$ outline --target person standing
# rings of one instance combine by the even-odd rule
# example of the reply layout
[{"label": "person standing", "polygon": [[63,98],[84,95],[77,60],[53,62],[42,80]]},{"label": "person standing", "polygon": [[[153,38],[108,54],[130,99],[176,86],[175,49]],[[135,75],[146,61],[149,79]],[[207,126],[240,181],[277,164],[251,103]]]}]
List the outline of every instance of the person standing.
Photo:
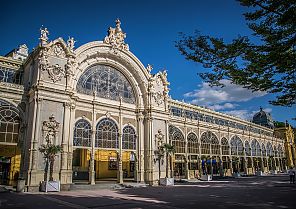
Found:
[{"label": "person standing", "polygon": [[291,166],[288,172],[290,179],[290,185],[291,183],[295,184],[295,172]]}]

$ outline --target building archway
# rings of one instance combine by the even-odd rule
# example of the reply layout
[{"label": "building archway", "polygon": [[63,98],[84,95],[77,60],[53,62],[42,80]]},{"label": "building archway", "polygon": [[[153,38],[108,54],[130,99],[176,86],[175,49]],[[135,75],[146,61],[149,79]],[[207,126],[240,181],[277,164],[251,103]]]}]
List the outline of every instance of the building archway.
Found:
[{"label": "building archway", "polygon": [[72,175],[73,181],[89,181],[89,175],[90,157],[91,141],[92,131],[90,122],[85,119],[79,119],[75,124],[74,131],[73,144],[73,148],[72,169],[73,173]]},{"label": "building archway", "polygon": [[184,178],[186,173],[186,165],[184,164],[188,163],[187,159],[185,157],[186,149],[185,151],[186,144],[184,136],[180,129],[172,125],[170,125],[169,128],[169,138],[171,143],[175,148],[175,155],[173,164],[174,176],[177,178]]},{"label": "building archway", "polygon": [[19,110],[15,106],[8,102],[0,99],[0,156],[0,184],[15,185],[20,173],[21,155],[21,151],[18,145],[20,136],[20,132],[21,120]]}]

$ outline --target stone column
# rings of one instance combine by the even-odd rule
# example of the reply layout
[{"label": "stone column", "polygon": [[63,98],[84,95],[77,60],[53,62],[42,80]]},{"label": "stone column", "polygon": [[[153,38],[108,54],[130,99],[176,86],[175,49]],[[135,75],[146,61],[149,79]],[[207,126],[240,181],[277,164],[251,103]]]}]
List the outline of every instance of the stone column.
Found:
[{"label": "stone column", "polygon": [[[220,148],[220,152],[219,159],[220,157],[219,162],[219,170],[220,176],[224,176],[223,169],[223,165],[222,150],[221,137],[221,133],[219,129],[219,136]],[[219,128],[220,130],[220,125]]]},{"label": "stone column", "polygon": [[137,117],[137,150],[135,154],[136,154],[137,161],[136,165],[137,171],[137,175],[135,179],[138,182],[143,182],[144,180],[144,162],[143,158],[144,154],[144,135],[143,118],[142,114],[138,114]]},{"label": "stone column", "polygon": [[246,156],[244,158],[244,170],[245,174],[248,174],[248,160]]},{"label": "stone column", "polygon": [[145,170],[145,181],[149,183],[151,185],[155,184],[158,182],[154,182],[154,162],[153,143],[154,139],[153,134],[153,130],[152,117],[150,116],[145,116],[145,124],[147,128],[147,136],[146,141],[147,145],[145,149],[145,163],[146,161]]},{"label": "stone column", "polygon": [[119,140],[119,144],[118,161],[118,170],[117,181],[119,184],[123,184],[123,177],[122,160],[122,130],[123,126],[122,121],[123,121],[122,116],[122,110],[121,106],[122,102],[122,98],[120,98],[119,116],[119,135],[118,133]]},{"label": "stone column", "polygon": [[72,168],[73,150],[73,139],[75,123],[75,104],[72,103],[70,107],[70,117],[69,134],[68,149],[67,166],[68,172],[69,170],[68,177],[69,178],[68,180],[71,184],[72,182]]},{"label": "stone column", "polygon": [[187,128],[185,124],[184,123],[185,137],[184,135],[185,139],[185,156],[184,154],[185,161],[184,159],[185,167],[185,179],[189,179],[189,174],[188,159],[188,147],[187,132]]},{"label": "stone column", "polygon": [[251,158],[251,164],[253,174],[255,170],[254,165],[254,161],[252,156]]},{"label": "stone column", "polygon": [[92,127],[91,144],[90,156],[89,173],[89,183],[92,185],[96,184],[95,183],[95,165],[94,161],[95,155],[95,143],[96,125],[95,123],[96,117],[95,107],[93,102],[92,120]]},{"label": "stone column", "polygon": [[230,166],[231,176],[233,173],[233,169],[232,160],[232,156],[228,157],[230,158]]},{"label": "stone column", "polygon": [[118,161],[118,168],[117,181],[119,184],[123,184],[123,175],[122,160],[122,135],[120,132],[119,137],[119,152],[117,153],[118,157],[117,159]]},{"label": "stone column", "polygon": [[61,154],[61,163],[60,178],[61,184],[66,184],[67,182],[67,163],[68,143],[69,139],[70,121],[70,112],[71,112],[70,108],[71,104],[69,103],[64,103],[64,113],[63,128],[63,132],[61,145],[63,150]]},{"label": "stone column", "polygon": [[[32,131],[32,135],[31,154],[31,160],[29,186],[33,186],[38,185],[36,174],[37,170],[37,154],[38,148],[39,128],[41,127],[40,120],[40,111],[42,103],[42,98],[37,98],[35,99],[34,108],[34,115]],[[36,95],[35,95],[36,97],[38,96]]]},{"label": "stone column", "polygon": [[202,169],[202,165],[201,152],[201,148],[200,135],[199,120],[198,121],[198,136],[199,144],[198,142],[199,156],[199,175],[201,176],[203,174]]},{"label": "stone column", "polygon": [[261,157],[261,171],[264,172],[264,166],[263,157]]}]

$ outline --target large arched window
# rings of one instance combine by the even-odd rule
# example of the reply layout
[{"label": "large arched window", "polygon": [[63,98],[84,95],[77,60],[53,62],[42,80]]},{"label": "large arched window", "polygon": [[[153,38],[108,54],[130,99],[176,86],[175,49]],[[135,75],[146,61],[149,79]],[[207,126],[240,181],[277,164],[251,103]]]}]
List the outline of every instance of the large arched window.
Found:
[{"label": "large arched window", "polygon": [[234,155],[242,155],[240,156],[244,155],[244,149],[242,141],[238,136],[234,136],[234,138],[233,136],[230,142],[231,146],[231,154]]},{"label": "large arched window", "polygon": [[221,140],[221,143],[222,155],[229,155],[229,149],[230,147],[227,139],[223,137]]},{"label": "large arched window", "polygon": [[220,148],[219,141],[216,135],[214,134],[210,131],[205,131],[201,136],[201,154],[220,154]]},{"label": "large arched window", "polygon": [[267,143],[267,149],[266,147],[267,151],[267,156],[273,156],[274,155],[273,150],[273,148],[270,142]]},{"label": "large arched window", "polygon": [[0,142],[13,143],[18,143],[18,137],[19,133],[20,121],[19,112],[16,107],[9,103],[5,101],[0,99]]},{"label": "large arched window", "polygon": [[253,142],[251,144],[252,150],[252,156],[261,156],[261,150],[259,142],[255,139],[251,141]]},{"label": "large arched window", "polygon": [[109,66],[103,65],[95,65],[86,70],[80,77],[77,84],[77,92],[91,95],[95,94],[99,97],[119,101],[120,101],[121,97],[123,102],[135,104],[135,98],[132,87],[126,78],[122,73],[115,69]]},{"label": "large arched window", "polygon": [[283,149],[281,145],[278,145],[278,153],[279,157],[284,157],[284,154]]},{"label": "large arched window", "polygon": [[91,126],[89,122],[83,119],[80,119],[75,123],[74,134],[73,142],[73,146],[80,146],[87,147],[91,147]]},{"label": "large arched window", "polygon": [[169,138],[172,144],[175,148],[175,152],[178,153],[185,153],[185,141],[184,136],[180,130],[174,126],[170,125],[169,128]]},{"label": "large arched window", "polygon": [[122,143],[122,148],[125,149],[136,150],[136,140],[137,138],[136,133],[133,127],[128,125],[123,128]]},{"label": "large arched window", "polygon": [[265,145],[264,146],[263,142],[261,148],[262,146],[262,156],[265,157],[267,153]]},{"label": "large arched window", "polygon": [[199,145],[197,135],[195,133],[191,132],[192,133],[189,133],[187,137],[188,145],[188,153],[195,153],[195,154],[199,153]]},{"label": "large arched window", "polygon": [[278,150],[276,145],[275,144],[273,148],[274,152],[274,156],[277,157],[278,157]]},{"label": "large arched window", "polygon": [[251,156],[251,147],[249,143],[249,141],[245,141],[245,150],[246,156]]},{"label": "large arched window", "polygon": [[118,132],[118,128],[115,122],[112,120],[108,118],[103,118],[105,119],[100,120],[97,125],[96,128],[96,134],[95,143],[95,147],[104,148],[112,148],[116,149],[119,148]]}]

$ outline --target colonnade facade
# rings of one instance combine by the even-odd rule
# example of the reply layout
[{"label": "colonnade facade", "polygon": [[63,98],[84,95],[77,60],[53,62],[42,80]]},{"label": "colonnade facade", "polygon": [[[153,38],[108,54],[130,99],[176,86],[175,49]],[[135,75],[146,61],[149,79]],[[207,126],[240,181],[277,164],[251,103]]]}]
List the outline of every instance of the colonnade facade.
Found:
[{"label": "colonnade facade", "polygon": [[[1,118],[0,143],[0,156],[6,158],[10,184],[18,177],[25,178],[27,191],[37,191],[40,183],[44,180],[45,165],[43,156],[39,149],[43,144],[50,143],[62,146],[62,151],[56,157],[54,168],[54,179],[60,181],[63,189],[69,189],[71,184],[82,181],[86,183],[94,184],[103,179],[113,179],[120,183],[128,179],[153,185],[166,175],[166,162],[157,163],[156,152],[160,145],[167,143],[175,146],[175,152],[173,159],[173,173],[176,178],[198,178],[203,174],[220,175],[231,175],[237,173],[253,174],[258,171],[267,172],[285,169],[283,141],[273,136],[273,130],[224,114],[174,100],[169,97],[169,85],[166,70],[151,74],[152,66],[148,64],[146,68],[135,55],[130,52],[129,47],[125,42],[126,34],[122,31],[120,21],[116,20],[116,28],[109,28],[108,34],[103,41],[93,41],[74,49],[75,40],[70,37],[66,43],[61,37],[50,41],[47,28],[40,28],[39,46],[29,55],[18,59],[28,49],[23,46],[13,54],[1,58],[2,79],[0,83],[0,112]],[[12,152],[3,152],[10,147]]]}]

